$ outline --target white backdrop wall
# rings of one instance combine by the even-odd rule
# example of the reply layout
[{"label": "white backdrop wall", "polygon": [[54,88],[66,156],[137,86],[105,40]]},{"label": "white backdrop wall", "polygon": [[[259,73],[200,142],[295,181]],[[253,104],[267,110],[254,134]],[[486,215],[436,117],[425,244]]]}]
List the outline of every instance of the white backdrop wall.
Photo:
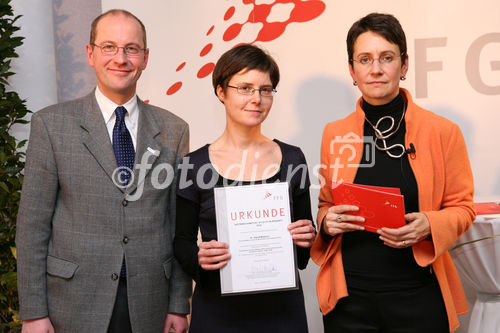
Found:
[{"label": "white backdrop wall", "polygon": [[[358,89],[353,86],[348,70],[345,40],[348,29],[355,20],[373,11],[392,13],[399,19],[407,35],[410,69],[406,80],[402,85],[411,91],[417,103],[459,124],[466,139],[476,183],[476,196],[484,198],[500,194],[500,165],[498,124],[500,120],[500,10],[500,3],[494,0],[470,1],[367,1],[343,2],[324,0],[325,9],[318,17],[306,22],[289,24],[282,35],[271,41],[257,43],[272,54],[279,64],[282,76],[271,114],[263,126],[265,134],[300,146],[305,151],[314,183],[318,183],[313,173],[314,166],[319,164],[319,146],[322,130],[326,123],[345,116],[352,111],[359,94]],[[224,41],[223,35],[232,24],[245,22],[254,5],[242,0],[220,1],[158,1],[146,6],[135,1],[113,0],[102,0],[103,10],[122,6],[136,13],[147,25],[151,54],[149,68],[144,74],[138,91],[142,97],[177,113],[189,122],[191,130],[191,148],[195,149],[206,143],[211,142],[221,134],[225,125],[223,105],[216,99],[211,86],[211,76],[197,79],[197,72],[206,63],[215,62],[222,53],[238,43],[254,41],[263,27],[263,23],[245,24],[239,36],[230,41]],[[311,332],[322,332],[322,326],[317,304],[314,285],[317,269],[313,264],[302,274]],[[255,1],[256,4],[274,4],[266,22],[286,21],[294,8],[294,0],[282,5],[271,1]],[[184,85],[173,95],[165,94],[173,84],[180,81]],[[210,42],[214,48],[206,55],[200,58],[200,52]],[[312,189],[313,207],[317,206],[318,189]],[[229,20],[223,20],[230,7],[234,7],[234,14]],[[182,62],[187,63],[179,72],[175,71]],[[213,30],[207,37],[207,32],[213,26]]]},{"label": "white backdrop wall", "polygon": [[[314,9],[299,11],[308,17],[288,24],[282,34],[257,43],[270,52],[279,64],[282,76],[270,115],[262,127],[265,135],[300,146],[305,152],[314,185],[318,183],[313,167],[319,164],[319,149],[322,130],[326,123],[344,117],[354,110],[355,101],[361,96],[349,77],[345,40],[348,29],[355,20],[373,11],[391,13],[399,19],[407,35],[410,70],[402,86],[410,90],[416,103],[459,124],[465,137],[474,174],[477,200],[486,200],[500,195],[500,156],[498,152],[500,113],[500,3],[496,0],[448,0],[434,1],[390,0],[345,2],[328,0],[312,0]],[[138,87],[138,95],[153,104],[169,109],[190,123],[192,150],[216,139],[224,129],[224,109],[213,93],[210,75],[199,79],[197,73],[204,65],[215,62],[222,53],[240,42],[253,42],[263,27],[263,23],[246,23],[238,36],[228,42],[223,39],[225,31],[234,24],[245,22],[255,5],[272,5],[267,22],[285,22],[304,1],[246,0],[199,0],[169,1],[101,0],[102,11],[114,8],[124,8],[136,14],[147,26],[150,61]],[[302,275],[311,333],[323,332],[314,287],[317,269],[312,262]],[[73,0],[53,0],[53,13],[65,10],[66,27],[59,25],[59,29],[74,29],[87,37],[90,21],[68,26],[84,10],[88,17],[93,17],[99,2],[94,0],[91,9],[75,9]],[[33,68],[50,68],[52,63],[41,58],[32,59],[29,50],[35,43],[30,39],[17,63],[19,76],[25,75],[27,83],[43,86],[45,82],[41,72],[26,76]],[[37,101],[36,109],[54,102],[53,78],[49,74],[48,92],[29,90],[25,99]],[[77,68],[66,66],[65,71],[92,73],[79,65],[84,57],[85,47],[83,39],[80,46],[72,45],[72,52],[61,57],[66,63],[78,62]],[[36,16],[27,4],[40,7],[43,2],[35,0],[17,1],[20,14]],[[81,96],[88,92],[93,81],[85,78],[86,85],[77,80],[70,94]],[[25,20],[22,33],[39,33],[43,27],[34,28],[30,20]],[[311,192],[314,214],[316,211],[318,189],[315,185]],[[58,88],[58,101],[69,99],[70,92]],[[177,82],[182,82],[181,89],[167,96],[167,91]],[[51,36],[55,27],[47,25],[47,33],[39,36]],[[22,89],[25,83],[21,78],[15,84]],[[206,55],[199,56],[206,45]],[[39,20],[48,18],[39,14]],[[176,71],[184,61],[184,67]],[[43,54],[50,54],[50,48]]]},{"label": "white backdrop wall", "polygon": [[[324,11],[317,17],[308,22],[289,24],[283,34],[271,42],[258,42],[276,58],[282,73],[282,78],[271,114],[263,127],[267,135],[299,144],[305,150],[311,165],[317,164],[321,131],[326,122],[340,118],[352,112],[354,103],[359,96],[357,88],[353,87],[348,72],[345,39],[347,31],[355,20],[372,11],[392,13],[399,18],[407,34],[410,63],[408,78],[402,85],[410,90],[418,104],[450,119],[459,124],[466,139],[474,171],[477,196],[484,197],[500,194],[500,157],[496,148],[498,136],[497,125],[500,118],[500,24],[498,18],[500,3],[494,0],[468,1],[443,0],[437,3],[430,1],[359,1],[349,4],[332,1],[316,1],[326,4]],[[148,29],[149,45],[151,52],[149,67],[144,73],[138,92],[143,98],[172,110],[190,122],[192,134],[192,149],[214,140],[224,129],[224,113],[211,88],[211,76],[197,78],[197,71],[208,62],[215,62],[222,53],[239,42],[252,42],[262,27],[261,23],[243,25],[242,34],[228,42],[222,40],[223,33],[231,24],[245,22],[254,5],[241,0],[211,1],[156,1],[147,6],[140,2],[119,0],[102,0],[103,11],[115,7],[126,7],[143,19]],[[287,20],[296,0],[286,4],[274,4],[267,19],[271,22]],[[183,82],[181,89],[172,95],[165,94],[171,85],[179,81]],[[200,51],[211,42],[214,48],[204,57],[199,56]],[[234,15],[224,22],[224,15],[231,6],[235,8]],[[272,4],[277,1],[255,0],[256,4]],[[176,68],[184,62],[185,67],[176,73]],[[214,30],[207,36],[207,32],[212,25]]]}]

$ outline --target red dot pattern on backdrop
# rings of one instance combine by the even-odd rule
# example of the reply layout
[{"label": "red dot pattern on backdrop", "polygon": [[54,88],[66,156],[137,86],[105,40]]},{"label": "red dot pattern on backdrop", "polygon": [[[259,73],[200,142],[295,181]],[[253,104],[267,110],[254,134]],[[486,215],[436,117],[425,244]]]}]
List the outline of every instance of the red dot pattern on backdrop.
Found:
[{"label": "red dot pattern on backdrop", "polygon": [[212,27],[208,30],[206,34],[207,36],[211,34],[214,29],[215,26],[213,24]]},{"label": "red dot pattern on backdrop", "polygon": [[199,78],[203,78],[207,76],[212,73],[213,70],[215,66],[215,64],[211,62],[206,64],[202,67],[201,67],[197,74],[198,79]]},{"label": "red dot pattern on backdrop", "polygon": [[214,45],[210,43],[208,44],[202,49],[200,53],[200,57],[202,57],[209,53],[211,50],[213,46]]},{"label": "red dot pattern on backdrop", "polygon": [[[266,42],[274,40],[280,37],[284,32],[289,24],[294,23],[301,23],[310,21],[318,17],[324,12],[326,5],[322,0],[311,0],[307,1],[297,0],[277,0],[270,4],[263,4],[259,5],[255,4],[255,0],[242,0],[242,4],[252,4],[253,8],[245,22],[231,24],[224,32],[222,38],[225,42],[235,39],[241,32],[244,25],[248,23],[262,23],[262,26],[257,35],[254,41],[248,42],[250,44],[257,42]],[[279,3],[284,4],[294,4],[294,8],[290,11],[290,16],[285,22],[268,22],[267,19],[274,5]],[[204,65],[198,70],[197,77],[201,79],[211,74],[215,66],[213,62],[209,62]],[[171,95],[177,92],[183,84],[180,81],[173,84],[167,91],[167,95]],[[236,10],[234,6],[230,6],[226,11],[224,15],[224,22],[232,18]],[[213,44],[209,43],[200,51],[200,58],[206,55],[213,49]],[[215,26],[213,24],[206,34],[207,36],[211,34]],[[179,71],[185,66],[186,62],[183,62],[175,71]],[[244,44],[243,41],[237,45]]]},{"label": "red dot pattern on backdrop", "polygon": [[243,24],[236,23],[232,25],[224,32],[223,36],[223,40],[227,42],[232,40],[240,33],[243,26]]},{"label": "red dot pattern on backdrop", "polygon": [[167,95],[171,95],[177,92],[182,86],[182,82],[179,81],[179,82],[174,83],[167,91],[166,93]]},{"label": "red dot pattern on backdrop", "polygon": [[226,12],[224,16],[224,21],[227,21],[228,20],[234,15],[235,11],[235,7],[233,6],[231,6]]},{"label": "red dot pattern on backdrop", "polygon": [[[254,8],[250,13],[246,22],[240,23],[236,23],[227,28],[223,35],[223,40],[227,42],[232,40],[238,36],[241,31],[243,26],[248,23],[262,23],[262,27],[259,32],[255,40],[249,43],[262,42],[267,42],[276,39],[282,35],[289,24],[296,22],[300,23],[310,21],[318,17],[324,12],[326,5],[323,1],[319,0],[302,1],[300,0],[277,0],[271,4],[266,4],[256,5],[254,0],[243,0],[243,3],[248,4],[253,4]],[[290,17],[285,22],[268,22],[267,19],[273,6],[279,3],[293,3],[294,7],[290,13]]]},{"label": "red dot pattern on backdrop", "polygon": [[181,63],[178,67],[177,66],[176,72],[180,71],[186,64],[186,62]]}]

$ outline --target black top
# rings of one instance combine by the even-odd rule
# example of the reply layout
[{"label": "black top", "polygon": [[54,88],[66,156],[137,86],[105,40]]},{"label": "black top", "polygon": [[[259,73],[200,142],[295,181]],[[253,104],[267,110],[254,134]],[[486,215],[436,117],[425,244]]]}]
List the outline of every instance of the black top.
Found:
[{"label": "black top", "polygon": [[[299,282],[299,290],[294,290],[256,294],[221,296],[219,270],[205,271],[198,265],[198,254],[197,237],[199,228],[203,242],[217,238],[213,187],[246,185],[252,182],[229,180],[220,176],[210,162],[208,144],[184,157],[183,166],[191,164],[185,173],[180,175],[177,193],[177,207],[176,230],[174,245],[175,256],[183,268],[196,282],[196,288],[193,296],[190,332],[307,332],[307,324],[302,289]],[[309,188],[310,184],[305,157],[299,148],[274,140],[281,147],[282,159],[279,172],[264,182],[281,181],[289,181],[289,189],[292,221],[303,219],[312,220],[310,204]],[[309,259],[309,250],[296,246],[298,268],[305,269]],[[261,183],[265,181],[257,181],[253,184]]]},{"label": "black top", "polygon": [[[401,290],[421,286],[428,283],[430,279],[429,269],[418,266],[412,254],[412,247],[400,249],[393,248],[383,244],[377,233],[361,231],[343,233],[342,246],[342,256],[348,289],[352,288],[373,291]],[[399,188],[404,196],[405,213],[419,212],[417,183],[406,153],[402,158],[391,158],[386,152],[375,149],[375,165],[371,167],[358,168],[355,178],[353,183]],[[399,95],[387,105],[373,106],[364,101],[362,107],[368,120],[375,126],[380,118],[388,115],[393,117],[395,121],[393,129],[397,128],[397,124],[403,115],[405,103],[403,96]],[[408,148],[410,143],[405,143],[406,124],[404,118],[398,131],[386,141],[388,146],[399,143]],[[364,136],[375,138],[373,129],[365,119],[364,130]],[[379,129],[386,130],[391,124],[389,120],[385,120],[380,123]],[[366,155],[364,150],[361,164],[364,162]],[[393,153],[398,154],[401,150],[394,149]],[[382,146],[380,139],[377,145]]]}]

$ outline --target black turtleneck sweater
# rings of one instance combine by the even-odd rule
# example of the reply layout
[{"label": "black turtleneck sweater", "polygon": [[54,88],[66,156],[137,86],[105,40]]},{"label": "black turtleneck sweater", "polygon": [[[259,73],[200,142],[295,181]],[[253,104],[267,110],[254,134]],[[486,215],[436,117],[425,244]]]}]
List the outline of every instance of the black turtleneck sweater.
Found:
[{"label": "black turtleneck sweater", "polygon": [[[412,254],[412,248],[396,249],[383,244],[378,234],[365,231],[355,231],[343,233],[342,246],[342,255],[347,284],[348,288],[358,289],[370,291],[381,291],[400,290],[422,286],[429,282],[430,278],[429,269],[420,267],[416,263]],[[375,166],[368,168],[358,168],[355,178],[353,183],[399,188],[404,196],[405,209],[406,213],[419,211],[417,183],[406,154],[400,158],[392,158],[386,152],[375,149]],[[403,97],[399,95],[388,104],[376,106],[370,105],[364,99],[362,107],[368,120],[375,126],[380,118],[387,115],[393,117],[395,121],[393,129],[396,128],[406,106]],[[406,126],[403,118],[399,130],[386,141],[388,146],[399,143],[408,148],[410,143],[405,143]],[[375,138],[373,128],[365,119],[364,128],[364,136]],[[388,120],[384,120],[379,126],[379,130],[386,130],[392,123]],[[402,150],[394,149],[392,154],[399,154]],[[364,160],[366,155],[364,150],[362,163],[368,163]],[[383,143],[379,140],[378,145],[383,147]]]}]

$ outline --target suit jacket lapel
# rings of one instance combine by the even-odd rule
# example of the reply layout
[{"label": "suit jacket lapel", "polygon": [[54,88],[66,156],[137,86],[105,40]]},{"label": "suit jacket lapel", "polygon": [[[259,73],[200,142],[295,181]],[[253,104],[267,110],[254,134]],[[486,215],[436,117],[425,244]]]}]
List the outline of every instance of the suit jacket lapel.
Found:
[{"label": "suit jacket lapel", "polygon": [[[137,143],[134,167],[134,175],[132,183],[127,189],[126,193],[132,193],[137,187],[139,182],[143,182],[151,170],[161,151],[161,144],[156,140],[156,136],[161,133],[161,129],[158,124],[158,121],[155,117],[154,113],[150,110],[150,106],[138,99],[139,117],[138,124]],[[140,171],[137,167],[138,164],[143,164],[142,168],[146,170],[141,172],[144,174],[140,177]]]},{"label": "suit jacket lapel", "polygon": [[[117,168],[117,165],[111,141],[100,109],[95,98],[95,93],[94,91],[84,98],[88,100],[84,105],[82,119],[80,126],[82,130],[82,142],[93,156],[112,181],[114,176],[118,176],[113,174]],[[124,189],[120,188],[123,193]]]}]

